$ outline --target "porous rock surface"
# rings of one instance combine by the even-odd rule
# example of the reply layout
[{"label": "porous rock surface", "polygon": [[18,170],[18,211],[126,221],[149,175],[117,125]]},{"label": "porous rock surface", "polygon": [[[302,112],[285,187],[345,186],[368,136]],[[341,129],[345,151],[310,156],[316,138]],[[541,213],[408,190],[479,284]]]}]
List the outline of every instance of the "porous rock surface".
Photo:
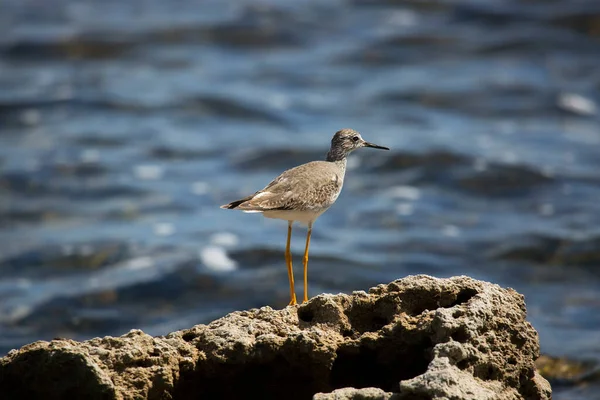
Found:
[{"label": "porous rock surface", "polygon": [[200,325],[162,337],[152,337],[138,330],[119,337],[98,338],[83,342],[62,339],[36,342],[11,352],[0,360],[0,391],[3,399],[195,399],[203,398],[328,399],[551,399],[549,383],[537,373],[534,364],[539,355],[538,334],[527,321],[523,296],[513,290],[465,277],[441,279],[420,275],[409,277],[350,295],[320,295],[301,305],[273,311],[270,307],[232,313],[207,325]]}]

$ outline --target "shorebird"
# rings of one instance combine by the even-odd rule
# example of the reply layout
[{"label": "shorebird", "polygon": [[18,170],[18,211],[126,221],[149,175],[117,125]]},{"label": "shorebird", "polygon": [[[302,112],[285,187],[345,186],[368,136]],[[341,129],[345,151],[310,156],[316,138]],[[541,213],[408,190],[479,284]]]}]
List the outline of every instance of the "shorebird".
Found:
[{"label": "shorebird", "polygon": [[337,199],[342,189],[345,174],[348,155],[354,150],[364,147],[389,150],[389,148],[366,142],[357,131],[350,129],[342,129],[334,134],[325,161],[314,161],[303,164],[285,171],[269,183],[264,189],[260,190],[249,196],[221,206],[224,209],[236,209],[251,213],[262,213],[264,217],[287,220],[288,228],[285,255],[290,288],[290,305],[297,305],[290,247],[293,222],[297,221],[308,226],[303,262],[304,272],[304,291],[303,302],[308,301],[308,284],[307,279],[308,257],[312,228],[315,220],[329,208]]}]

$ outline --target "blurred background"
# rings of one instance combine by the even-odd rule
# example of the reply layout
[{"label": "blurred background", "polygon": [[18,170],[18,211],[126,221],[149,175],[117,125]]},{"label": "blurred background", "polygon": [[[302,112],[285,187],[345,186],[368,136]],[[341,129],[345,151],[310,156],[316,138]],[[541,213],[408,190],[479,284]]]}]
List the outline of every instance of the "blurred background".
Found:
[{"label": "blurred background", "polygon": [[[411,274],[467,275],[514,288],[526,296],[529,319],[540,333],[542,351],[563,374],[554,378],[555,399],[599,399],[600,311],[600,2],[593,0],[502,1],[451,0],[297,1],[287,0],[221,1],[97,0],[1,0],[0,13],[0,356],[26,343],[59,336],[79,339],[122,334],[135,327],[156,335],[208,322],[231,311],[263,306],[284,307],[289,299],[284,256],[286,222],[221,209],[217,206],[259,190],[284,169],[325,156],[332,134],[345,126],[359,130],[366,140],[393,148],[390,152],[362,150],[351,155],[344,190],[336,204],[317,221],[313,233],[309,279],[310,295],[361,290]],[[292,241],[297,281],[301,282],[301,258],[306,230],[296,227]]]}]

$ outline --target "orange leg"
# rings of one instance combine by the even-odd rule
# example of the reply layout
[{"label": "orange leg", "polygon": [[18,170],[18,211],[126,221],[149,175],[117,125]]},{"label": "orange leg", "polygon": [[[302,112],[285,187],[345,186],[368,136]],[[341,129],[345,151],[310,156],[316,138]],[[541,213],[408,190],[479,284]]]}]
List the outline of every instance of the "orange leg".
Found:
[{"label": "orange leg", "polygon": [[286,263],[288,271],[288,275],[290,287],[290,301],[289,305],[293,305],[297,304],[295,292],[293,271],[292,266],[292,258],[290,248],[291,241],[292,225],[293,221],[288,221],[288,231],[286,248],[285,255]]},{"label": "orange leg", "polygon": [[308,300],[308,282],[307,278],[308,266],[308,257],[312,227],[312,223],[309,223],[304,254],[303,260],[304,274],[304,293],[303,302],[309,301]]}]

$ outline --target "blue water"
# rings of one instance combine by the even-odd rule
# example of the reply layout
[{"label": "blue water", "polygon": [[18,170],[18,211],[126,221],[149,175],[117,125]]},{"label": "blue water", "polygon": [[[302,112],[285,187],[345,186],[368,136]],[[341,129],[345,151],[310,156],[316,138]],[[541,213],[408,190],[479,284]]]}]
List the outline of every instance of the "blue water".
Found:
[{"label": "blue water", "polygon": [[[351,292],[419,272],[441,277],[464,274],[514,288],[525,295],[530,319],[540,334],[543,354],[600,361],[600,44],[599,5],[594,1],[517,2],[451,1],[423,2],[368,1],[247,1],[228,4],[217,1],[8,1],[0,3],[0,232],[0,355],[31,341],[61,336],[79,339],[121,334],[135,327],[157,335],[213,320],[233,310],[267,305],[281,308],[289,301],[284,255],[286,223],[221,209],[217,206],[257,191],[284,169],[325,156],[332,133],[347,126],[361,131],[366,140],[392,148],[389,153],[366,149],[352,154],[343,192],[335,205],[317,221],[313,232],[309,278],[310,293]],[[305,228],[296,227],[292,244],[299,283]],[[589,399],[596,390],[557,388],[556,399]]]}]

